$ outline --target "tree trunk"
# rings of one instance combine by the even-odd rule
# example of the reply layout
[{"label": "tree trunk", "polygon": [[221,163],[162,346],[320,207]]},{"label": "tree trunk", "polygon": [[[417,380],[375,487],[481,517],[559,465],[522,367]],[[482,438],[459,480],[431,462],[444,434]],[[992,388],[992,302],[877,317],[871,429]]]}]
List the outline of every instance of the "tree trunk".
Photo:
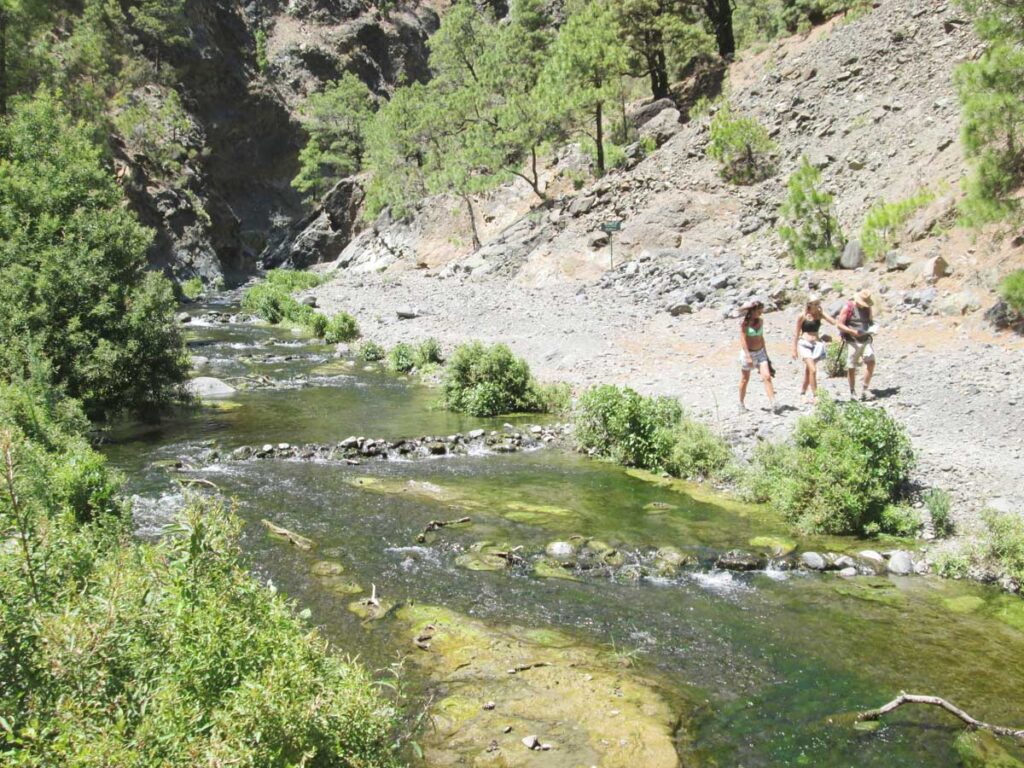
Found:
[{"label": "tree trunk", "polygon": [[602,102],[597,102],[595,110],[595,127],[597,158],[597,176],[603,176],[605,171],[605,160],[603,144],[603,137]]},{"label": "tree trunk", "polygon": [[0,117],[7,116],[8,87],[7,64],[7,39],[8,17],[6,10],[0,10]]},{"label": "tree trunk", "polygon": [[466,205],[470,222],[472,235],[472,242],[474,250],[480,249],[482,244],[479,238],[474,209],[470,196],[464,194],[462,197]]},{"label": "tree trunk", "polygon": [[733,8],[731,0],[705,0],[705,9],[709,19],[714,27],[717,46],[719,54],[722,58],[731,59],[735,52],[735,42],[732,17]]},{"label": "tree trunk", "polygon": [[670,83],[667,68],[667,61],[664,47],[660,47],[657,52],[656,59],[657,70],[659,79],[658,88],[654,95],[655,99],[666,98],[670,96]]},{"label": "tree trunk", "polygon": [[531,185],[535,193],[542,201],[546,201],[546,196],[544,192],[540,187],[537,156],[537,146],[531,146]]}]

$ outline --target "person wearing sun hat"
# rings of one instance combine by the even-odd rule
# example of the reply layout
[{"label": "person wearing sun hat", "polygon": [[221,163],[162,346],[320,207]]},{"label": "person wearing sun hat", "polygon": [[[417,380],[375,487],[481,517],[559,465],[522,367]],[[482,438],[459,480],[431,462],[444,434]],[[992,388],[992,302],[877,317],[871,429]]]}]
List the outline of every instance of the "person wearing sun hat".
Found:
[{"label": "person wearing sun hat", "polygon": [[739,360],[741,371],[741,379],[739,387],[739,408],[741,412],[749,410],[745,404],[746,392],[752,370],[757,369],[762,379],[768,399],[770,411],[778,412],[772,380],[771,364],[767,352],[764,338],[763,303],[760,299],[752,299],[739,308],[743,315],[740,331],[740,349]]},{"label": "person wearing sun hat", "polygon": [[873,301],[870,291],[865,289],[857,292],[839,314],[837,326],[848,346],[847,371],[850,394],[851,399],[856,397],[856,379],[857,369],[863,360],[865,367],[861,395],[862,400],[874,400],[874,395],[869,389],[876,362],[872,343],[873,319],[872,311]]}]

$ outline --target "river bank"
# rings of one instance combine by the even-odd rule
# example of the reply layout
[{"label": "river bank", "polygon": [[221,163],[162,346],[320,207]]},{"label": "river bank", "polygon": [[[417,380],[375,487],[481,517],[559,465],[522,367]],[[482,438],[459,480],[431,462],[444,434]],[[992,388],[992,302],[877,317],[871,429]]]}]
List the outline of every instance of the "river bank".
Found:
[{"label": "river bank", "polygon": [[[643,393],[675,396],[695,415],[721,432],[742,458],[761,440],[786,437],[805,408],[799,401],[800,368],[790,357],[795,309],[766,313],[767,344],[778,371],[776,382],[783,413],[770,414],[758,381],[751,384],[748,413],[737,408],[736,321],[713,309],[677,317],[637,305],[608,288],[557,283],[538,291],[503,279],[439,277],[421,271],[389,272],[385,274],[341,272],[312,293],[326,312],[347,311],[357,316],[364,336],[386,345],[436,336],[447,349],[468,339],[507,343],[545,381],[565,381],[579,388],[602,382],[628,385]],[[989,506],[1008,511],[1024,508],[1020,469],[1024,454],[1024,339],[965,326],[948,317],[908,316],[888,327],[882,313],[883,331],[877,339],[878,368],[873,385],[879,403],[908,428],[919,460],[913,479],[920,488],[941,487],[953,496],[953,518],[960,536],[969,536],[977,529],[980,511]],[[838,398],[846,395],[846,381],[822,377],[821,386]]]}]

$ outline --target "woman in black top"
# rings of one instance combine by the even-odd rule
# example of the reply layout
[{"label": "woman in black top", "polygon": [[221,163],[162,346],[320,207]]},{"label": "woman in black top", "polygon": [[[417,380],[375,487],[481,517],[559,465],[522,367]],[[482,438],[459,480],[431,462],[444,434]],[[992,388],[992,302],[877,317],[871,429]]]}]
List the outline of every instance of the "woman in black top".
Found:
[{"label": "woman in black top", "polygon": [[802,359],[804,363],[804,373],[801,391],[802,402],[813,404],[817,402],[817,362],[826,358],[826,346],[820,338],[820,330],[823,319],[836,326],[836,320],[823,311],[820,297],[813,295],[808,298],[804,311],[797,319],[792,352],[793,359]]}]

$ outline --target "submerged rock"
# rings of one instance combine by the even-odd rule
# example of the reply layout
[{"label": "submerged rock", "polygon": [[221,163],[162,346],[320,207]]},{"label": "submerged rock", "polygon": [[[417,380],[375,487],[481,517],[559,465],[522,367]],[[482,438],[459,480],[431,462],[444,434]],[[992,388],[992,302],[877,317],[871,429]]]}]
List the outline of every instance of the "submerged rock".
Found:
[{"label": "submerged rock", "polygon": [[800,565],[811,570],[822,571],[826,569],[827,563],[824,557],[816,552],[808,551],[801,553],[799,560]]},{"label": "submerged rock", "polygon": [[540,578],[552,578],[579,581],[578,577],[573,573],[573,564],[559,561],[552,558],[543,557],[537,560],[533,566],[533,571],[534,575]]},{"label": "submerged rock", "polygon": [[[576,644],[572,638],[554,630],[532,630],[516,627],[494,627],[445,609],[422,606],[405,606],[396,613],[413,642],[429,634],[429,648],[411,658],[445,694],[431,710],[432,726],[422,740],[427,765],[555,766],[561,767],[599,765],[608,768],[676,768],[679,764],[673,732],[681,717],[648,679],[612,664],[600,650]],[[493,701],[498,705],[492,710],[481,705]],[[546,745],[552,750],[539,755]]]},{"label": "submerged rock", "polygon": [[337,576],[344,572],[344,568],[340,563],[333,561],[321,561],[314,564],[311,569],[312,575],[320,577]]},{"label": "submerged rock", "polygon": [[740,550],[732,550],[720,555],[715,562],[715,566],[720,569],[737,571],[750,571],[763,569],[766,565],[766,558],[762,555]]}]

